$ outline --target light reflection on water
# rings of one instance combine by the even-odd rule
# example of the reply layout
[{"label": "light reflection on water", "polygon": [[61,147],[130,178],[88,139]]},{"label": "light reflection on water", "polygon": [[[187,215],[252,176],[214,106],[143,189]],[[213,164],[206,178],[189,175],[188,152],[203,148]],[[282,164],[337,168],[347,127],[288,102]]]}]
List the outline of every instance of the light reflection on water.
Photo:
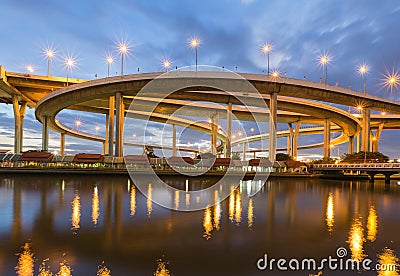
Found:
[{"label": "light reflection on water", "polygon": [[[261,183],[249,181],[243,182],[238,189],[231,188],[231,195],[221,203],[218,190],[211,195],[215,204],[197,212],[178,212],[165,209],[151,202],[155,187],[149,182],[145,191],[138,191],[133,184],[121,177],[99,179],[95,177],[64,178],[30,178],[29,183],[22,177],[0,179],[0,221],[0,241],[2,261],[0,265],[0,275],[8,275],[11,269],[14,273],[23,267],[34,267],[29,262],[29,253],[21,256],[25,256],[20,262],[15,255],[27,241],[32,242],[35,253],[42,256],[35,261],[49,258],[49,263],[68,274],[68,267],[77,275],[95,275],[98,263],[105,260],[114,275],[170,275],[166,271],[174,275],[258,275],[254,263],[264,252],[274,257],[289,256],[305,257],[312,256],[318,259],[332,254],[340,246],[349,247],[352,258],[361,259],[366,256],[382,263],[398,262],[393,250],[399,252],[398,235],[400,224],[396,216],[400,207],[400,187],[377,183],[373,185],[367,182],[322,181],[303,179],[269,180],[260,193],[250,198],[251,188]],[[189,193],[182,190],[172,194],[171,201],[176,206],[195,204],[196,198],[191,198]],[[156,259],[164,254],[171,264],[171,272],[164,266],[159,268]],[[44,263],[41,275],[51,275],[51,269]],[[93,272],[85,273],[89,266]],[[64,252],[67,257],[59,259]],[[111,272],[103,270],[101,275]],[[203,269],[212,267],[211,272]],[[371,272],[364,275],[378,275]],[[389,246],[389,251],[382,249]],[[196,272],[191,268],[196,265]]]}]

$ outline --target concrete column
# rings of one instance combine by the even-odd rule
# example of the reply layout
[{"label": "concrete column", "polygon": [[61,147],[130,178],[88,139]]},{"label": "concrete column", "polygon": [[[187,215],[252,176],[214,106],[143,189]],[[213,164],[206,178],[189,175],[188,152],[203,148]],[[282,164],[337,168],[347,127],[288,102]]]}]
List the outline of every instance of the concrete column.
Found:
[{"label": "concrete column", "polygon": [[360,134],[355,138],[357,138],[356,145],[356,151],[357,153],[360,152],[361,144],[361,138]]},{"label": "concrete column", "polygon": [[17,97],[13,97],[13,102],[14,120],[15,124],[14,131],[14,152],[16,153],[20,153],[22,149],[23,143],[23,122],[27,104],[26,103],[26,102],[22,103],[20,108],[19,102]]},{"label": "concrete column", "polygon": [[371,140],[372,146],[372,151],[374,152],[378,152],[379,150],[379,142],[380,138],[384,125],[384,123],[380,123],[378,128],[375,134],[376,135],[373,135]]},{"label": "concrete column", "polygon": [[269,127],[269,139],[270,137],[269,146],[269,159],[272,163],[273,162],[275,161],[276,153],[276,139],[277,141],[276,133],[277,113],[277,94],[278,93],[274,92],[270,94],[270,103],[269,110],[270,108]]},{"label": "concrete column", "polygon": [[232,127],[232,102],[229,101],[227,107],[227,128],[226,147],[226,153],[225,157],[231,158],[231,145]]},{"label": "concrete column", "polygon": [[324,158],[329,158],[330,156],[330,133],[331,135],[330,128],[330,118],[326,118],[324,121]]},{"label": "concrete column", "polygon": [[210,151],[214,154],[218,153],[217,152],[216,150],[217,142],[217,129],[216,116],[214,115],[210,117],[211,121],[211,144],[212,150]]},{"label": "concrete column", "polygon": [[362,138],[362,151],[369,151],[369,147],[370,131],[370,109],[367,107],[366,106],[363,110],[363,119]]},{"label": "concrete column", "polygon": [[124,123],[124,113],[125,113],[122,93],[118,92],[117,91],[115,99],[116,109],[116,136],[115,151],[115,155],[119,157],[123,157],[123,143]]},{"label": "concrete column", "polygon": [[177,125],[173,124],[173,136],[172,140],[174,141],[172,141],[173,147],[173,154],[171,155],[176,156],[177,156],[177,143],[176,130],[176,126]]},{"label": "concrete column", "polygon": [[24,102],[20,104],[22,105],[21,106],[19,111],[20,119],[20,150],[23,151],[23,134],[24,118],[26,110],[27,104],[28,103]]},{"label": "concrete column", "polygon": [[300,132],[301,123],[300,121],[297,121],[293,138],[293,152],[292,156],[295,160],[297,157],[298,142],[299,130]]},{"label": "concrete column", "polygon": [[114,141],[114,121],[115,103],[115,97],[113,96],[109,98],[109,122],[108,126],[109,132],[109,151],[108,149],[109,156],[113,156],[114,150],[113,151]]},{"label": "concrete column", "polygon": [[108,155],[109,151],[109,114],[106,114],[105,119],[106,123],[105,121],[106,128],[105,126],[105,141],[103,145],[103,153],[104,155]]},{"label": "concrete column", "polygon": [[245,141],[243,144],[243,161],[246,161],[246,154],[247,148],[247,144]]},{"label": "concrete column", "polygon": [[293,140],[293,127],[292,123],[288,123],[289,131],[289,133],[287,141],[287,154],[291,156],[293,156],[292,148]]},{"label": "concrete column", "polygon": [[42,121],[42,150],[44,151],[48,151],[49,135],[48,122],[48,118],[47,116],[43,116]]},{"label": "concrete column", "polygon": [[350,154],[354,153],[354,136],[349,136],[348,152]]},{"label": "concrete column", "polygon": [[60,155],[65,155],[65,133],[60,133]]}]

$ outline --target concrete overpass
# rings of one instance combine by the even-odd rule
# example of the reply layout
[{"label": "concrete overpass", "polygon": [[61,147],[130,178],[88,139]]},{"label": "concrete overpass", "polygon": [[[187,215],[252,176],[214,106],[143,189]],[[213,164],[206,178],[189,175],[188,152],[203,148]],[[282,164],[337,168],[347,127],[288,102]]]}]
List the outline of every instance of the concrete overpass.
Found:
[{"label": "concrete overpass", "polygon": [[[377,145],[381,131],[387,129],[397,129],[400,125],[397,116],[393,114],[400,114],[400,105],[385,99],[369,95],[365,96],[360,92],[343,88],[302,80],[268,77],[263,75],[247,74],[238,74],[245,80],[250,82],[262,96],[270,109],[271,113],[259,110],[255,112],[262,116],[270,117],[271,127],[270,131],[271,135],[270,152],[276,152],[276,131],[272,128],[278,123],[287,123],[289,127],[288,136],[295,135],[296,129],[300,129],[300,124],[312,123],[324,125],[324,155],[329,157],[330,139],[330,129],[336,126],[340,127],[349,144],[349,151],[354,151],[354,139],[361,131],[363,137],[362,150],[370,149],[377,150]],[[105,114],[109,119],[115,115],[113,110],[117,110],[117,120],[116,131],[118,135],[115,143],[118,155],[122,154],[123,116],[127,115],[127,106],[135,99],[136,93],[148,83],[163,73],[136,74],[89,81],[74,79],[69,79],[70,86],[67,87],[67,80],[63,78],[52,77],[6,72],[4,67],[0,67],[0,102],[13,104],[15,120],[15,152],[22,151],[22,132],[23,118],[26,107],[36,107],[36,118],[43,123],[43,149],[47,150],[46,140],[49,127],[65,135],[65,134],[106,143],[108,137],[95,137],[68,129],[56,120],[56,114],[65,108]],[[235,95],[235,99],[222,91],[215,90],[205,85],[180,90],[160,103],[159,110],[154,112],[151,117],[155,120],[166,120],[173,111],[189,103],[198,102],[191,106],[194,112],[201,110],[217,110],[222,119],[227,113],[219,110],[214,106],[205,106],[199,102],[207,102],[212,93],[212,103],[223,104],[226,108],[230,105],[234,115],[243,120],[249,117],[245,110],[240,109],[238,98],[251,98],[251,95]],[[195,79],[205,83],[217,79],[231,82],[236,80],[232,80],[225,72],[199,72]],[[350,114],[340,109],[317,101],[352,106],[363,105],[363,116]],[[187,72],[177,72],[171,76],[171,81],[182,80],[190,82],[192,76]],[[371,110],[383,111],[392,114],[384,115],[371,115]],[[152,101],[150,96],[146,99],[141,99],[144,105]],[[108,129],[113,129],[114,120],[109,120]],[[114,142],[109,139],[108,144],[108,150],[112,149]],[[259,103],[254,101],[253,108],[259,108]],[[114,141],[114,133],[109,133],[109,138]],[[112,99],[117,96],[118,106]],[[164,118],[158,114],[162,110]],[[227,139],[229,149],[231,139]],[[376,129],[376,133],[372,134],[371,130]],[[214,131],[203,127],[205,131]],[[293,143],[291,148],[298,148]]]}]

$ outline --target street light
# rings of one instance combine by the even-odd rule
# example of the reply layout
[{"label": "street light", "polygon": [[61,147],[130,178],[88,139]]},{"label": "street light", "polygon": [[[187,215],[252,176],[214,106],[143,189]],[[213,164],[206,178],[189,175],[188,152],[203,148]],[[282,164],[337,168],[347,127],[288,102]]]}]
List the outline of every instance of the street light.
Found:
[{"label": "street light", "polygon": [[166,59],[165,59],[162,64],[163,64],[163,67],[166,72],[168,72],[169,68],[170,68],[171,64],[170,60]]},{"label": "street light", "polygon": [[280,75],[280,74],[279,70],[273,70],[271,74],[271,75],[274,79],[278,79]]},{"label": "street light", "polygon": [[26,68],[29,73],[33,73],[34,71],[34,67],[32,65],[28,65]]},{"label": "street light", "polygon": [[198,59],[198,49],[200,42],[199,38],[195,37],[190,40],[189,45],[191,48],[195,48],[195,61],[196,71],[197,73]]},{"label": "street light", "polygon": [[45,50],[45,54],[47,58],[47,76],[50,76],[50,64],[52,59],[53,59],[55,55],[55,52],[52,48],[48,48]]},{"label": "street light", "polygon": [[330,56],[327,54],[323,54],[318,57],[319,64],[323,67],[324,81],[325,86],[326,86],[327,80],[327,68],[330,61]]},{"label": "street light", "polygon": [[395,74],[394,70],[392,73],[386,76],[386,85],[390,87],[391,91],[391,95],[392,94],[394,90],[394,101],[396,104],[396,91],[397,86],[399,83],[399,79],[400,77],[397,72]]},{"label": "street light", "polygon": [[267,74],[269,77],[270,73],[270,53],[272,49],[272,47],[270,43],[268,42],[269,43],[265,43],[262,47],[262,52],[267,55]]},{"label": "street light", "polygon": [[129,49],[129,45],[127,45],[127,44],[123,42],[122,44],[121,42],[118,46],[119,53],[121,54],[121,76],[123,75],[124,65],[124,57],[127,53],[128,55]]},{"label": "street light", "polygon": [[365,63],[360,65],[359,65],[358,69],[358,73],[363,76],[363,86],[364,96],[366,96],[366,76],[368,68],[366,64]]},{"label": "street light", "polygon": [[81,120],[77,120],[76,119],[75,124],[77,131],[82,124],[82,121]]},{"label": "street light", "polygon": [[66,69],[66,73],[67,85],[68,87],[69,81],[69,69],[73,67],[75,62],[76,61],[72,58],[71,57],[67,57],[65,60]]},{"label": "street light", "polygon": [[108,67],[108,72],[107,76],[110,77],[110,67],[111,65],[114,61],[113,57],[109,55],[106,59]]}]

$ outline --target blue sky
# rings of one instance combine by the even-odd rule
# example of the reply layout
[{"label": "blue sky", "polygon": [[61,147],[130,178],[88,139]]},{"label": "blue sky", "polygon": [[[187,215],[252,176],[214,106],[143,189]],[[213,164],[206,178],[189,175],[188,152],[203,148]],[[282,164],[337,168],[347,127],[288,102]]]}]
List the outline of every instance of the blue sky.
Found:
[{"label": "blue sky", "polygon": [[[390,98],[389,92],[381,87],[382,77],[387,71],[398,70],[400,58],[399,43],[400,1],[333,1],[319,0],[297,1],[228,0],[180,1],[54,1],[2,0],[0,12],[1,24],[0,63],[9,71],[24,72],[27,64],[33,64],[36,74],[47,74],[47,63],[42,51],[47,46],[54,46],[58,58],[52,64],[52,75],[65,76],[65,68],[62,61],[66,55],[72,55],[78,63],[69,76],[88,79],[107,76],[107,66],[105,59],[107,51],[116,54],[116,42],[126,40],[132,48],[126,62],[125,73],[148,72],[161,71],[161,62],[165,56],[171,59],[174,67],[194,64],[194,52],[187,45],[188,38],[197,35],[201,42],[199,49],[199,64],[222,66],[233,71],[237,70],[242,72],[261,73],[266,67],[266,59],[260,52],[261,45],[267,41],[272,43],[271,68],[278,68],[289,77],[302,78],[318,81],[323,72],[317,63],[318,54],[329,52],[332,58],[328,73],[328,83],[362,90],[362,79],[356,72],[357,66],[365,61],[369,67],[367,81],[368,93]],[[11,145],[13,124],[10,106],[0,105],[0,118],[4,119],[0,127],[1,149]],[[40,141],[40,124],[36,122],[31,109],[26,116],[25,137],[31,139],[25,143],[33,146]],[[400,147],[391,142],[400,136],[397,132],[392,131],[382,134],[382,151],[395,158]],[[99,145],[67,137],[67,147],[71,152],[100,149]],[[58,148],[58,135],[52,134],[51,147]],[[118,60],[112,67],[113,74],[120,71],[120,64]],[[66,121],[81,115],[65,112]],[[94,123],[101,124],[102,118]],[[321,153],[321,149],[312,152]]]}]

